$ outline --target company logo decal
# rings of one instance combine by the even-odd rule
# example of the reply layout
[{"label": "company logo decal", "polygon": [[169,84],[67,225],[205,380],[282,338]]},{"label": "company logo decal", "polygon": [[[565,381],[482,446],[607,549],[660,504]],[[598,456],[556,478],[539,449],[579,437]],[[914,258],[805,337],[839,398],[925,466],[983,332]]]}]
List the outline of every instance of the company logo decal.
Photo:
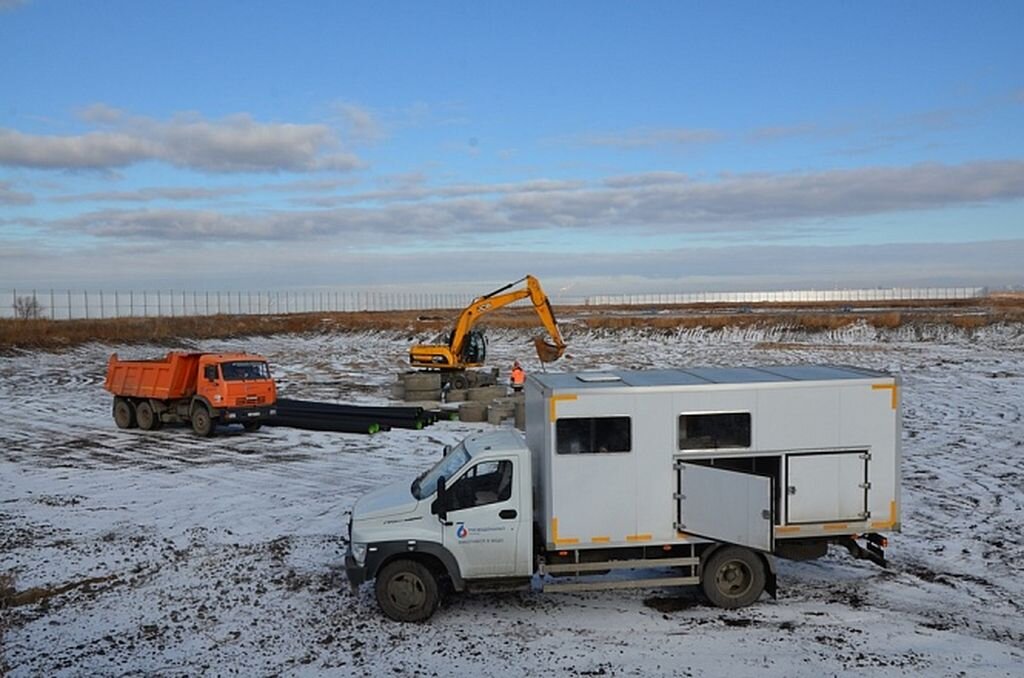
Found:
[{"label": "company logo decal", "polygon": [[463,539],[467,537],[469,533],[463,522],[458,522],[456,529],[456,535],[459,539]]}]

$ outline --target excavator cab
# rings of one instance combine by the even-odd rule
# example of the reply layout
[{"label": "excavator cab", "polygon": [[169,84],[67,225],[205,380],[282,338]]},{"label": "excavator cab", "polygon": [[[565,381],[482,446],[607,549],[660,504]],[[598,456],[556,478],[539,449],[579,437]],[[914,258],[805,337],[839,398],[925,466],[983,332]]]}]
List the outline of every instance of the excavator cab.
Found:
[{"label": "excavator cab", "polygon": [[480,364],[484,363],[486,356],[486,339],[483,329],[474,329],[467,334],[461,356],[461,362],[469,364]]}]

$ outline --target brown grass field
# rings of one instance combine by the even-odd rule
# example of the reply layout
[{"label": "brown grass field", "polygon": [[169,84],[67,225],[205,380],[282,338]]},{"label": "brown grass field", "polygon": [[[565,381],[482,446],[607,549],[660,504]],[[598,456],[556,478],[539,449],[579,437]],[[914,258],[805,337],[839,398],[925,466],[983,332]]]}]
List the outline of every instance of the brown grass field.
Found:
[{"label": "brown grass field", "polygon": [[[657,329],[783,326],[812,331],[828,331],[863,322],[879,328],[896,328],[904,325],[947,324],[967,330],[1000,323],[1024,322],[1024,295],[1007,293],[972,300],[874,302],[723,304],[701,304],[658,306],[556,307],[555,312],[564,325],[596,329],[650,328]],[[59,349],[89,342],[122,343],[175,344],[183,339],[209,339],[296,333],[380,330],[403,331],[412,334],[439,332],[453,326],[458,312],[447,310],[352,312],[322,312],[284,315],[228,315],[189,317],[130,318],[75,320],[28,320],[0,319],[0,352],[21,349]],[[482,325],[499,328],[531,328],[540,326],[531,308],[521,307],[499,310],[480,321]]]}]

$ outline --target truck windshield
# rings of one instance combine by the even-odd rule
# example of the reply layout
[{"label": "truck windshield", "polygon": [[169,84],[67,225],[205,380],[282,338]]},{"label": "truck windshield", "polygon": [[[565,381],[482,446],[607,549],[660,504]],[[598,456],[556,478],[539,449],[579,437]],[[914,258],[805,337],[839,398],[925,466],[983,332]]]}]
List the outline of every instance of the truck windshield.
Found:
[{"label": "truck windshield", "polygon": [[438,479],[443,476],[448,480],[470,460],[470,456],[462,442],[433,467],[423,474],[412,483],[411,492],[416,499],[421,500],[432,495],[436,492]]},{"label": "truck windshield", "polygon": [[266,362],[256,361],[235,361],[231,362],[222,363],[221,368],[223,378],[228,381],[254,380],[269,379],[270,375],[268,366]]}]

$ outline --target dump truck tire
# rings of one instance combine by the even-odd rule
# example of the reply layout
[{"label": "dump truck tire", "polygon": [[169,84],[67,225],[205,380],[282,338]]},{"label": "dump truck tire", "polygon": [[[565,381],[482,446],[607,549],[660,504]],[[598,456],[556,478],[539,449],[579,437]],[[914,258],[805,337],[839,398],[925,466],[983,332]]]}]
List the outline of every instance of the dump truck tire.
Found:
[{"label": "dump truck tire", "polygon": [[214,422],[209,411],[205,406],[199,405],[194,408],[191,417],[191,422],[194,432],[203,437],[208,437],[212,436],[215,426]]},{"label": "dump truck tire", "polygon": [[470,387],[468,376],[464,373],[456,373],[451,377],[450,382],[453,389],[464,390]]},{"label": "dump truck tire", "polygon": [[747,606],[755,602],[763,592],[766,582],[765,564],[759,555],[748,549],[735,546],[727,546],[714,551],[702,570],[702,588],[709,600],[718,607],[725,609],[733,609]]},{"label": "dump truck tire", "polygon": [[392,620],[403,622],[421,622],[429,618],[436,609],[440,598],[438,582],[433,573],[422,563],[407,559],[397,559],[385,565],[377,575],[375,584],[377,601],[383,612]]},{"label": "dump truck tire", "polygon": [[142,401],[136,406],[135,410],[138,427],[143,430],[156,430],[160,428],[162,423],[150,404],[146,401]]},{"label": "dump truck tire", "polygon": [[118,428],[125,429],[136,428],[138,425],[136,418],[135,410],[131,402],[123,398],[118,397],[114,399],[113,406],[113,417]]}]

